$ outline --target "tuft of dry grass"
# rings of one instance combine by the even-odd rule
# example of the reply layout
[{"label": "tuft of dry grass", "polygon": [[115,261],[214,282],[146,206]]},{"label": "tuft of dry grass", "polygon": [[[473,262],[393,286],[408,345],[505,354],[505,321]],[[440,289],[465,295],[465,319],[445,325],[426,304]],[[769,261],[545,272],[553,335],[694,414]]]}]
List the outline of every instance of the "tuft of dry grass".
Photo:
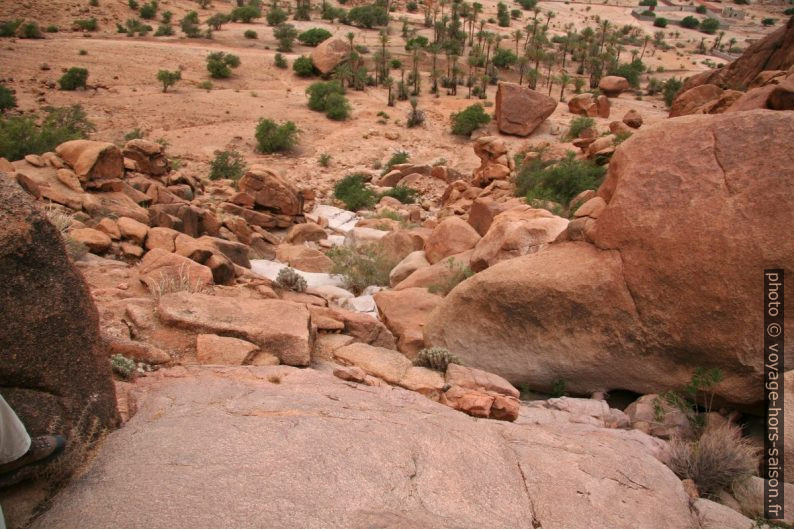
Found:
[{"label": "tuft of dry grass", "polygon": [[164,295],[177,292],[204,293],[208,292],[208,287],[202,282],[198,280],[191,280],[186,265],[182,265],[174,272],[163,272],[154,280],[148,283],[149,290],[155,300],[158,300]]},{"label": "tuft of dry grass", "polygon": [[693,479],[700,493],[705,496],[713,496],[723,489],[729,489],[736,483],[757,473],[760,453],[759,448],[748,439],[742,436],[741,428],[731,423],[725,423],[720,425],[707,427],[697,439],[689,440],[674,438],[669,442],[667,464],[680,479]]}]

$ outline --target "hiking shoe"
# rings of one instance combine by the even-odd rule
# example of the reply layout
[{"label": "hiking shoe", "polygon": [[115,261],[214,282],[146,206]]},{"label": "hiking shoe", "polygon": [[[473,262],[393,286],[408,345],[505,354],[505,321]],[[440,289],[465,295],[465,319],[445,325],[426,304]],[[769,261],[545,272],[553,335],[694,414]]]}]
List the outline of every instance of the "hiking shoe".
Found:
[{"label": "hiking shoe", "polygon": [[64,450],[66,443],[65,438],[59,435],[47,435],[33,438],[29,449],[23,456],[14,461],[0,465],[0,481],[4,481],[21,468],[30,466],[43,464],[58,456]]}]

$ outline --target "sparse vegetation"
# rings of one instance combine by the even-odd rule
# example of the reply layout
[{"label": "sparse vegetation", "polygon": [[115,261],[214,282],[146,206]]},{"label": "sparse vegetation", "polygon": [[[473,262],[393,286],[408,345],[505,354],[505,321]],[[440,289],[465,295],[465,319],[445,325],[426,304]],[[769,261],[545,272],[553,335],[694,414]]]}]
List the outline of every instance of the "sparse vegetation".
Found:
[{"label": "sparse vegetation", "polygon": [[345,288],[359,295],[369,286],[389,286],[389,273],[397,263],[386,255],[382,248],[377,243],[371,243],[358,246],[338,246],[329,250],[327,254],[333,263],[331,273],[341,278]]},{"label": "sparse vegetation", "polygon": [[332,36],[330,32],[322,28],[312,28],[303,32],[298,35],[298,40],[305,45],[314,47]]},{"label": "sparse vegetation", "polygon": [[574,152],[569,151],[565,158],[559,160],[545,161],[540,156],[523,162],[516,177],[516,196],[525,196],[528,202],[533,203],[537,201],[549,201],[564,205],[581,192],[588,189],[597,189],[603,178],[606,169],[589,161],[576,160]]},{"label": "sparse vegetation", "polygon": [[22,24],[17,32],[18,38],[27,39],[40,39],[45,38],[37,22],[33,21],[29,21]]},{"label": "sparse vegetation", "polygon": [[16,98],[13,92],[2,84],[0,84],[0,112],[13,108],[17,106]]},{"label": "sparse vegetation", "polygon": [[296,125],[291,121],[289,121],[279,124],[269,119],[262,118],[258,122],[255,133],[255,137],[257,141],[257,151],[264,153],[269,153],[285,151],[291,149],[297,142],[299,131]]},{"label": "sparse vegetation", "polygon": [[277,26],[283,23],[287,20],[288,16],[286,12],[282,9],[276,6],[270,10],[266,16],[266,21],[269,26]]},{"label": "sparse vegetation", "polygon": [[159,300],[163,296],[167,294],[180,292],[197,293],[202,293],[207,291],[207,286],[199,279],[191,279],[189,271],[187,267],[183,265],[175,270],[161,273],[157,276],[148,285],[150,292],[155,300]]},{"label": "sparse vegetation", "polygon": [[238,56],[221,52],[212,52],[207,57],[207,69],[211,77],[217,79],[227,78],[231,76],[231,70],[238,67],[240,64],[240,60]]},{"label": "sparse vegetation", "polygon": [[318,160],[318,164],[322,167],[329,167],[332,158],[330,154],[326,153],[322,153],[319,157]]},{"label": "sparse vegetation", "polygon": [[461,111],[451,115],[452,127],[452,133],[456,135],[468,137],[475,130],[481,126],[488,124],[491,120],[490,116],[485,112],[484,107],[478,103],[470,106]]},{"label": "sparse vegetation", "polygon": [[705,33],[710,34],[714,34],[719,29],[720,25],[719,20],[712,18],[707,18],[700,22],[700,30]]},{"label": "sparse vegetation", "polygon": [[331,119],[342,120],[347,118],[351,109],[348,101],[344,96],[344,89],[339,82],[333,81],[328,82],[315,82],[306,89],[306,93],[309,97],[308,106],[312,110],[323,112]]},{"label": "sparse vegetation", "polygon": [[582,132],[595,126],[595,122],[594,118],[586,116],[577,116],[572,119],[567,132],[563,138],[568,141],[578,138]]},{"label": "sparse vegetation", "polygon": [[311,58],[305,56],[301,56],[293,61],[293,72],[300,77],[311,77],[315,75],[315,70]]},{"label": "sparse vegetation", "polygon": [[376,195],[366,184],[361,174],[355,173],[346,176],[337,182],[334,187],[334,197],[344,203],[346,209],[353,211],[373,206],[376,202]]},{"label": "sparse vegetation", "polygon": [[75,20],[73,24],[74,28],[80,31],[87,31],[92,32],[98,30],[98,24],[96,18],[91,18],[89,19],[81,19]]},{"label": "sparse vegetation", "polygon": [[250,30],[246,30],[243,34],[246,39],[257,39],[258,35],[256,31],[252,30],[248,29]]},{"label": "sparse vegetation", "polygon": [[239,180],[243,175],[246,169],[246,165],[243,155],[237,151],[232,149],[232,150],[215,151],[215,156],[210,165],[209,179],[213,180],[224,179]]},{"label": "sparse vegetation", "polygon": [[279,68],[284,69],[288,68],[288,63],[286,59],[281,53],[276,53],[274,56],[274,65]]},{"label": "sparse vegetation", "polygon": [[388,24],[389,16],[384,8],[376,4],[368,5],[354,7],[348,12],[347,17],[352,24],[369,29],[378,26],[384,26]]},{"label": "sparse vegetation", "polygon": [[340,121],[346,120],[350,115],[352,108],[347,99],[344,95],[337,93],[332,93],[326,98],[325,111],[328,118],[333,120]]},{"label": "sparse vegetation", "polygon": [[664,82],[662,86],[662,91],[665,103],[669,107],[671,106],[675,98],[681,90],[683,86],[683,80],[673,77]]},{"label": "sparse vegetation", "polygon": [[378,196],[378,200],[386,196],[394,198],[405,204],[411,204],[416,202],[416,198],[419,194],[418,191],[409,187],[397,185],[385,191]]},{"label": "sparse vegetation", "polygon": [[685,28],[694,29],[698,27],[700,23],[696,17],[690,15],[685,17],[681,20],[680,25]]},{"label": "sparse vegetation", "polygon": [[431,293],[438,294],[445,296],[455,288],[458,284],[475,274],[469,267],[453,258],[448,258],[445,263],[449,270],[449,274],[444,280],[439,283],[430,285],[428,289]]},{"label": "sparse vegetation", "polygon": [[78,88],[86,88],[87,81],[89,74],[88,69],[77,67],[73,67],[68,69],[66,73],[60,78],[58,82],[61,90],[70,91],[76,90]]},{"label": "sparse vegetation", "polygon": [[415,366],[428,368],[445,373],[449,364],[454,364],[463,365],[463,362],[455,355],[445,348],[439,347],[433,347],[420,350],[413,362]]},{"label": "sparse vegetation", "polygon": [[122,380],[129,380],[134,377],[137,367],[134,361],[120,354],[114,354],[110,359],[110,361],[112,372]]},{"label": "sparse vegetation", "polygon": [[281,23],[274,28],[273,34],[279,43],[278,51],[285,52],[292,51],[294,41],[298,35],[296,28],[291,24]]},{"label": "sparse vegetation", "polygon": [[416,97],[412,97],[409,102],[411,107],[406,120],[406,126],[409,128],[417,127],[424,123],[425,117],[424,112],[418,108],[418,101]]},{"label": "sparse vegetation", "polygon": [[[230,13],[230,20],[235,22],[240,21],[244,23],[251,23],[255,19],[261,17],[261,10],[254,5],[249,4],[237,7]],[[268,22],[269,24],[269,17]]]},{"label": "sparse vegetation", "polygon": [[297,292],[304,292],[307,287],[307,282],[300,274],[290,267],[286,267],[279,270],[276,278],[275,283],[280,288]]},{"label": "sparse vegetation", "polygon": [[40,122],[33,116],[28,115],[12,116],[0,118],[0,156],[12,160],[18,160],[29,154],[39,154],[50,151],[54,151],[56,146],[68,140],[85,138],[95,129],[92,123],[88,121],[86,114],[80,105],[75,105],[70,107],[54,108],[49,108],[46,114]]},{"label": "sparse vegetation", "polygon": [[163,86],[163,92],[166,93],[168,88],[176,84],[181,78],[181,70],[170,71],[166,70],[159,70],[157,74],[157,79]]}]

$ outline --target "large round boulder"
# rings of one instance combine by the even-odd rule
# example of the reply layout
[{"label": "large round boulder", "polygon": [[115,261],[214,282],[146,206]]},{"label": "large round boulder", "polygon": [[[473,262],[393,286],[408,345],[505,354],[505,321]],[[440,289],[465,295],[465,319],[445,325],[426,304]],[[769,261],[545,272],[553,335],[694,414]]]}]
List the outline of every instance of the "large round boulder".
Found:
[{"label": "large round boulder", "polygon": [[332,37],[324,41],[314,48],[311,53],[311,60],[315,67],[323,74],[327,74],[333,71],[350,53],[350,45],[346,40],[336,37]]},{"label": "large round boulder", "polygon": [[425,345],[447,347],[468,365],[496,373],[516,384],[527,384],[534,389],[548,390],[561,379],[572,392],[625,389],[645,394],[684,387],[697,367],[722,369],[724,380],[717,388],[717,394],[735,404],[755,405],[763,401],[763,356],[758,353],[763,320],[762,291],[764,268],[783,268],[788,275],[794,273],[794,240],[783,232],[794,220],[794,114],[759,110],[732,114],[687,116],[641,129],[617,148],[599,195],[606,203],[589,233],[591,242],[552,243],[545,251],[496,264],[459,285],[443,301],[425,328]]},{"label": "large round boulder", "polygon": [[623,92],[630,89],[630,84],[626,78],[619,76],[604,76],[599,83],[599,89],[608,97],[617,97]]},{"label": "large round boulder", "polygon": [[507,134],[522,136],[528,136],[553,113],[557,105],[557,101],[546,95],[515,83],[499,82],[495,100],[495,119],[500,132]]}]

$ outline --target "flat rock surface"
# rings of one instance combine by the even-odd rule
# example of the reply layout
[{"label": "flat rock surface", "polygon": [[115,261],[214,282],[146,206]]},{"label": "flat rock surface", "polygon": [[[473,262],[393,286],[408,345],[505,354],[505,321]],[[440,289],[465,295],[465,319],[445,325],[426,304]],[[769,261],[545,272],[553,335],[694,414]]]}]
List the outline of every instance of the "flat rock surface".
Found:
[{"label": "flat rock surface", "polygon": [[137,382],[138,412],[125,427],[109,435],[91,466],[57,497],[52,507],[33,524],[34,529],[181,528],[212,527],[257,528],[479,528],[608,529],[689,529],[697,526],[680,481],[653,456],[638,434],[555,420],[542,424],[513,424],[472,418],[400,388],[360,386],[308,368],[248,367],[196,367],[165,370]]}]

